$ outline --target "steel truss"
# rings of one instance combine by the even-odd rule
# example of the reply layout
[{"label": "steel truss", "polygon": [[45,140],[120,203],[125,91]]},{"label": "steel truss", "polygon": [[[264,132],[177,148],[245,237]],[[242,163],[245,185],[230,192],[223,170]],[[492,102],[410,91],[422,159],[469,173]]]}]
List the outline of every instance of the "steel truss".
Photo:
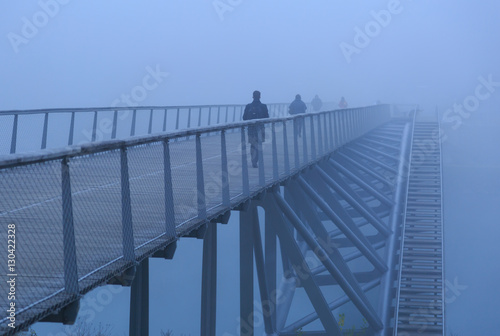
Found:
[{"label": "steel truss", "polygon": [[[306,169],[280,185],[276,185],[250,201],[240,214],[240,335],[254,335],[255,325],[253,270],[255,265],[261,302],[262,321],[266,335],[343,335],[342,322],[333,313],[347,303],[351,303],[365,320],[365,325],[358,324],[356,332],[368,335],[380,332],[388,334],[394,307],[396,269],[402,213],[408,165],[410,130],[410,122],[405,120],[400,122],[394,121],[343,147],[332,155]],[[303,288],[315,311],[290,322],[295,291]],[[332,288],[340,289],[343,294],[331,300]],[[264,224],[260,224],[258,207],[264,210]],[[264,244],[261,235],[261,228],[264,233]]]}]

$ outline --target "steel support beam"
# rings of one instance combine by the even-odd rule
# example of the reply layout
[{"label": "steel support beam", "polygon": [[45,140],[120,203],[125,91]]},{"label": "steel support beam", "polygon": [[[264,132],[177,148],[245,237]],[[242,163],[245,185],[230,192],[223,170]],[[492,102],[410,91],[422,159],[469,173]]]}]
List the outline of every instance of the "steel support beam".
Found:
[{"label": "steel support beam", "polygon": [[379,308],[382,314],[381,318],[383,322],[384,326],[378,335],[389,336],[391,325],[390,321],[392,316],[390,313],[390,308],[392,304],[394,288],[394,282],[396,277],[394,268],[396,261],[399,242],[399,234],[402,221],[402,217],[404,209],[404,196],[406,191],[408,174],[405,170],[409,157],[409,140],[411,137],[410,124],[406,124],[403,132],[402,143],[402,149],[400,153],[400,160],[398,170],[396,186],[396,192],[394,196],[395,205],[390,216],[390,227],[394,234],[387,239],[387,255],[386,253],[387,264],[390,268],[390,271],[386,273],[382,280],[382,290],[383,296]]},{"label": "steel support beam", "polygon": [[[300,276],[300,280],[303,285],[306,292],[311,301],[326,332],[330,335],[341,335],[337,322],[333,316],[323,295],[319,287],[315,282],[310,269],[304,259],[299,247],[282,214],[279,209],[283,210],[283,206],[287,206],[285,200],[278,194],[274,194],[267,197],[268,206],[267,211],[273,211],[275,218],[279,219],[275,225],[280,242],[286,251],[292,262],[292,266],[296,274]],[[291,216],[295,222],[300,222],[300,219],[295,215],[291,209],[288,209],[288,220]],[[314,244],[322,257],[320,259],[328,258],[326,254],[318,244]]]},{"label": "steel support beam", "polygon": [[[297,231],[302,237],[310,248],[332,276],[337,280],[344,291],[351,299],[356,306],[374,328],[378,330],[382,328],[382,324],[373,308],[372,308],[364,294],[360,289],[353,277],[349,276],[346,270],[339,269],[338,264],[335,264],[324,249],[310,233],[295,213],[280,194],[274,194],[274,200]],[[298,265],[293,265],[295,269]],[[279,241],[282,242],[281,236]],[[335,251],[335,249],[331,249],[331,251]],[[293,262],[297,262],[297,260],[293,260]],[[340,254],[339,258],[342,258]]]},{"label": "steel support beam", "polygon": [[203,253],[202,276],[201,319],[200,336],[216,336],[216,296],[217,274],[217,223],[209,223],[205,235],[203,242]]},{"label": "steel support beam", "polygon": [[[364,200],[353,191],[348,184],[344,182],[339,174],[333,169],[329,170],[328,174],[319,165],[316,170],[324,181],[334,190],[355,209],[371,224],[383,235],[387,236],[391,233],[387,226],[377,215],[364,201]],[[327,164],[325,169],[328,169]]]},{"label": "steel support beam", "polygon": [[254,336],[254,309],[253,305],[254,291],[253,289],[254,285],[253,281],[254,277],[253,250],[253,231],[252,227],[254,218],[252,212],[249,208],[247,211],[240,211],[240,295],[240,319],[239,323],[241,336]]},{"label": "steel support beam", "polygon": [[138,336],[149,335],[149,259],[145,258],[138,266],[135,278],[132,284],[130,302],[130,313],[129,336]]}]

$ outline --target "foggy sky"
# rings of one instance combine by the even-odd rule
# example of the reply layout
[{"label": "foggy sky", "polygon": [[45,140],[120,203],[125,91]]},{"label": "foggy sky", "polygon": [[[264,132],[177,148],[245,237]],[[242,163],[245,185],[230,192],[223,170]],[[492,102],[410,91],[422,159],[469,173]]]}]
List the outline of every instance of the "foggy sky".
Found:
[{"label": "foggy sky", "polygon": [[[345,1],[341,3],[323,0],[310,1],[216,0],[197,2],[175,0],[141,3],[112,0],[103,2],[93,1],[43,0],[39,2],[3,1],[0,5],[2,16],[0,21],[1,81],[0,110],[58,107],[90,107],[120,105],[131,105],[122,99],[122,95],[130,95],[136,86],[142,86],[149,69],[159,69],[164,75],[159,82],[149,81],[149,88],[143,96],[137,94],[133,104],[146,105],[170,105],[247,103],[254,89],[261,89],[263,102],[289,102],[299,92],[307,102],[317,93],[326,101],[337,101],[344,95],[351,106],[368,105],[378,100],[389,103],[417,103],[427,106],[447,106],[469,94],[476,84],[478,76],[491,74],[500,79],[497,61],[500,55],[497,40],[500,24],[497,15],[500,11],[500,3],[491,0],[478,2],[389,0],[381,1]],[[358,50],[346,58],[341,46],[352,45]],[[368,40],[358,37],[360,31],[366,34],[368,28]]]}]

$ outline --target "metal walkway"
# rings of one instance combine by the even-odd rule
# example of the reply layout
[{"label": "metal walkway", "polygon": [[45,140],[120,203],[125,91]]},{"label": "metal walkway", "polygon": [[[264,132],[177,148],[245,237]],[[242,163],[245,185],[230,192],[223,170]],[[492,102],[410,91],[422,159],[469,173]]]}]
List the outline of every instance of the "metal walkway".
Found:
[{"label": "metal walkway", "polygon": [[[232,212],[239,213],[240,293],[239,334],[249,336],[257,332],[254,288],[259,287],[262,325],[268,335],[343,335],[347,333],[390,336],[400,331],[400,336],[412,334],[443,335],[442,253],[440,149],[435,147],[436,124],[415,123],[411,109],[379,104],[371,107],[328,111],[289,117],[221,124],[222,120],[236,119],[241,109],[229,110],[199,107],[197,124],[202,126],[202,114],[206,112],[208,127],[165,133],[169,109],[150,110],[134,123],[139,114],[132,110],[132,124],[119,123],[119,111],[114,111],[112,139],[56,150],[44,150],[32,155],[14,154],[0,159],[0,225],[16,227],[15,270],[17,296],[14,328],[10,328],[11,318],[6,312],[0,314],[0,335],[9,335],[38,321],[74,323],[80,298],[100,284],[131,286],[130,335],[147,335],[149,326],[149,257],[171,259],[181,236],[203,239],[202,290],[200,336],[216,335],[217,281],[217,225],[227,222]],[[266,137],[258,139],[259,169],[248,167],[249,151],[246,135],[248,127],[264,127]],[[41,148],[48,148],[51,118],[45,113]],[[113,111],[93,112],[92,141],[98,140],[100,115]],[[294,305],[295,292],[308,299],[312,312]],[[134,135],[145,120],[149,126],[143,135],[119,140],[120,133]],[[14,118],[11,147],[15,149],[18,124]],[[74,139],[74,122],[70,121],[68,146]],[[163,120],[162,133],[154,134],[157,120]],[[178,127],[181,109],[176,109],[174,123]],[[10,304],[6,295],[0,301],[2,307]],[[8,274],[7,266],[0,264],[0,272]],[[193,122],[188,107],[187,126]],[[276,113],[285,108],[277,103]],[[0,238],[7,240],[6,229]],[[254,270],[259,284],[254,285]],[[303,125],[301,137],[297,131]]]},{"label": "metal walkway", "polygon": [[[149,257],[171,258],[178,238],[188,236],[204,238],[207,248],[203,277],[205,298],[211,298],[208,304],[203,304],[206,330],[214,327],[214,315],[210,313],[215,297],[211,278],[214,274],[215,258],[208,257],[214,245],[211,233],[216,223],[226,223],[232,210],[244,210],[249,201],[303,173],[329,157],[338,149],[390,120],[390,105],[311,113],[301,116],[259,120],[141,136],[124,140],[111,140],[68,147],[61,150],[47,150],[28,155],[16,154],[0,159],[0,223],[2,227],[15,226],[15,267],[8,269],[5,263],[0,266],[3,275],[16,273],[15,329],[8,326],[12,321],[6,309],[0,315],[0,335],[9,335],[40,320],[67,323],[73,322],[78,311],[79,299],[95,287],[108,283],[128,286],[141,283],[142,274],[147,275],[147,261]],[[266,128],[266,142],[259,142],[259,169],[248,168],[246,129],[251,125]],[[147,327],[148,315],[131,312],[131,316],[144,316],[136,325],[138,329]],[[138,286],[139,294],[132,299],[141,301],[147,299],[147,286]],[[10,303],[7,295],[0,297],[0,306],[7,307]],[[299,122],[305,126],[301,138],[297,133]],[[7,229],[0,233],[1,240],[7,241]],[[370,311],[371,321],[377,322],[374,313]],[[1,292],[9,292],[5,281]],[[140,305],[133,304],[130,309],[140,309]],[[134,334],[144,335],[144,328]]]},{"label": "metal walkway", "polygon": [[397,331],[394,335],[444,335],[444,289],[443,244],[441,166],[441,156],[440,141],[430,141],[439,136],[439,127],[437,123],[431,123],[417,122],[414,130],[406,208],[399,282],[399,296],[396,313],[397,325]]}]

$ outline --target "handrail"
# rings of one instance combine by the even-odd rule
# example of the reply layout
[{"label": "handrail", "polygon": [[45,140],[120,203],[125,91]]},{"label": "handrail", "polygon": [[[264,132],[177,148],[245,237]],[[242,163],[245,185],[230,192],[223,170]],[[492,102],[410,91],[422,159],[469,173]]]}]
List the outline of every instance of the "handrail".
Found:
[{"label": "handrail", "polygon": [[169,140],[225,130],[236,129],[253,125],[265,125],[280,122],[284,122],[300,118],[311,118],[317,115],[325,115],[336,112],[358,110],[360,108],[351,108],[347,109],[308,113],[301,115],[294,115],[278,118],[251,120],[226,124],[202,127],[198,127],[174,132],[135,136],[122,140],[109,140],[89,143],[78,145],[72,145],[61,148],[57,148],[50,150],[43,150],[37,153],[17,154],[0,157],[0,169],[15,166],[42,162],[52,160],[62,159],[66,157],[73,157],[107,151],[124,147],[135,146],[165,140]]},{"label": "handrail", "polygon": [[[151,134],[153,127],[153,119],[161,119],[159,123],[163,132],[180,129],[235,122],[241,120],[245,104],[224,104],[223,105],[155,106],[98,107],[90,108],[60,108],[0,111],[0,118],[7,117],[13,117],[10,145],[10,154],[18,153],[19,128],[31,124],[27,120],[22,126],[20,116],[29,117],[27,116],[44,115],[43,122],[35,129],[42,132],[40,143],[36,148],[47,149],[48,130],[52,115],[59,115],[70,114],[70,119],[62,131],[67,134],[67,141],[57,146],[73,145],[79,137],[85,136],[84,142],[94,142],[100,137],[108,137],[112,139],[117,139],[117,129],[130,128],[125,137],[137,135],[137,113],[148,114],[144,117],[149,119],[147,134]],[[271,103],[267,104],[271,116],[282,116],[287,114],[287,103]],[[93,114],[92,126],[85,128],[81,121],[79,125],[75,125],[75,117],[82,114]],[[174,112],[174,122],[167,123],[167,119]],[[82,134],[75,134],[75,127],[80,127]],[[104,113],[113,113],[112,117],[103,117]],[[191,121],[197,117],[197,126]]]}]

